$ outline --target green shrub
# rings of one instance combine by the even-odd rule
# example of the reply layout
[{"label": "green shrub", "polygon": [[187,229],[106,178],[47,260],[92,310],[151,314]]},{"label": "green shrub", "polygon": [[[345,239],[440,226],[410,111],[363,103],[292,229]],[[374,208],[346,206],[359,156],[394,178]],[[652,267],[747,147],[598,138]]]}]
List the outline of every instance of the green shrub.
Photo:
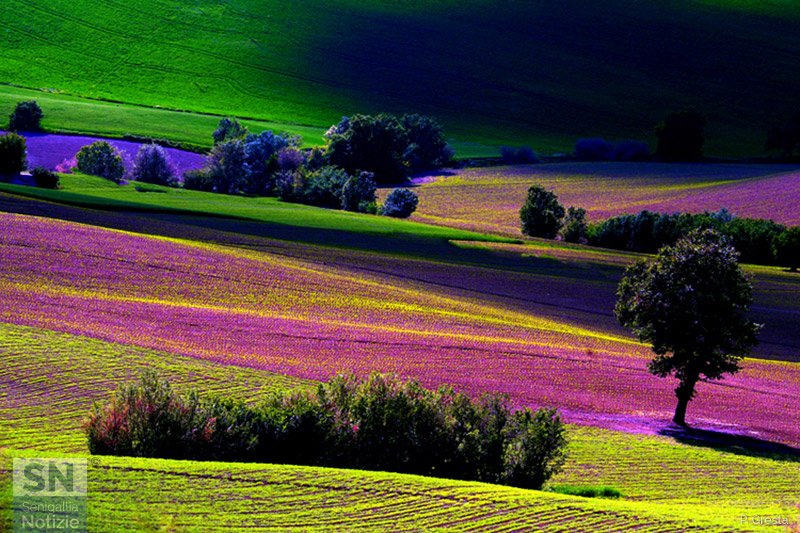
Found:
[{"label": "green shrub", "polygon": [[606,486],[582,486],[560,485],[548,487],[548,490],[555,493],[578,496],[590,498],[618,498],[622,497],[622,493],[617,488]]},{"label": "green shrub", "polygon": [[105,178],[117,183],[121,181],[125,173],[123,160],[118,150],[105,141],[98,141],[89,145],[82,147],[76,155],[77,168],[80,172]]},{"label": "green shrub", "polygon": [[132,179],[140,182],[149,183],[167,186],[173,186],[176,184],[175,175],[175,171],[170,161],[167,153],[161,146],[154,144],[144,144],[140,146],[134,160],[134,165],[131,174]]},{"label": "green shrub", "polygon": [[582,208],[569,207],[564,221],[564,225],[561,234],[565,242],[586,244],[587,240],[587,231],[586,210]]},{"label": "green shrub", "polygon": [[160,379],[154,372],[148,370],[143,373],[140,383],[121,386],[111,402],[105,406],[95,404],[89,417],[85,423],[90,452],[94,454],[107,454],[146,457],[161,457],[186,458],[192,447],[187,445],[194,439],[203,439],[202,431],[197,433],[199,409],[197,396],[192,394],[183,399],[174,394],[168,381]]},{"label": "green shrub", "polygon": [[26,131],[30,132],[39,131],[41,128],[40,124],[43,117],[43,113],[39,105],[35,100],[19,102],[15,107],[9,118],[9,130],[19,132]]},{"label": "green shrub", "polygon": [[183,173],[183,186],[185,189],[209,192],[213,191],[213,182],[209,173],[206,169],[198,169],[194,170],[190,170]]},{"label": "green shrub", "polygon": [[529,188],[526,201],[519,212],[522,225],[522,233],[526,235],[551,239],[556,236],[562,225],[562,220],[565,214],[565,210],[554,193],[534,184]]},{"label": "green shrub", "polygon": [[388,195],[381,211],[382,215],[398,218],[407,218],[417,209],[418,203],[418,196],[413,192],[408,189],[401,188],[393,191]]},{"label": "green shrub", "polygon": [[38,167],[33,170],[32,175],[37,187],[49,189],[58,189],[60,186],[60,178],[57,174],[47,169],[40,167]]},{"label": "green shrub", "polygon": [[537,489],[562,466],[566,442],[564,427],[554,410],[510,412],[505,396],[487,395],[475,401],[446,387],[431,392],[415,381],[403,382],[396,377],[374,374],[364,381],[353,376],[339,376],[318,386],[317,391],[275,395],[256,408],[223,397],[200,400],[195,393],[178,397],[166,383],[148,371],[138,384],[122,386],[107,406],[95,405],[85,425],[91,453],[205,460],[252,461],[346,467],[401,472],[502,483]]},{"label": "green shrub", "polygon": [[540,409],[534,413],[528,408],[513,414],[505,428],[506,440],[503,480],[504,484],[527,488],[539,489],[553,475],[559,471],[566,459],[566,429],[555,409]]},{"label": "green shrub", "polygon": [[800,266],[800,227],[793,227],[784,231],[775,237],[774,242],[774,252],[777,264],[788,268],[792,271],[796,271]]},{"label": "green shrub", "polygon": [[0,136],[0,178],[6,177],[6,178],[14,176],[25,170],[27,166],[27,159],[26,142],[24,138],[14,133],[10,133]]}]

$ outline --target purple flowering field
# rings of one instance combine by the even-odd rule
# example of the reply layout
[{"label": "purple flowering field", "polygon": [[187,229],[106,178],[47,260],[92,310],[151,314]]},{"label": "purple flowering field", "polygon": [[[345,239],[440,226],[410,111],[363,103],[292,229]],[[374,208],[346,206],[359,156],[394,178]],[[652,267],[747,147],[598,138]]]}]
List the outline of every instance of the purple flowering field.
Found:
[{"label": "purple flowering field", "polygon": [[[143,143],[113,139],[85,136],[42,133],[23,133],[26,139],[28,166],[31,170],[36,167],[43,167],[53,170],[60,164],[66,160],[72,159],[81,148],[94,142],[105,140],[122,152],[126,168],[130,169],[134,157]],[[185,171],[202,167],[205,159],[205,155],[173,148],[164,148],[178,176],[182,175]],[[0,130],[0,134],[6,133]]]}]

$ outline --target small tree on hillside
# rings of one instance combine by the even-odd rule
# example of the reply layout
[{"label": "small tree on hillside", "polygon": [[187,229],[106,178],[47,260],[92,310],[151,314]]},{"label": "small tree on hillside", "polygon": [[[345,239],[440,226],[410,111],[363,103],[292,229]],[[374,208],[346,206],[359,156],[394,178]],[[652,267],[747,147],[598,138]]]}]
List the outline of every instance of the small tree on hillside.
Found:
[{"label": "small tree on hillside", "polygon": [[244,166],[246,160],[245,143],[241,140],[230,140],[216,145],[207,157],[206,168],[215,192],[225,194],[237,194],[244,188],[246,181]]},{"label": "small tree on hillside", "polygon": [[248,130],[245,126],[241,125],[237,119],[227,117],[220,120],[217,128],[212,135],[213,140],[215,145],[223,143],[223,142],[245,138],[248,134]]},{"label": "small tree on hillside", "polygon": [[705,140],[704,131],[706,120],[700,113],[692,108],[669,114],[664,121],[656,126],[655,133],[658,139],[657,155],[660,159],[670,161],[692,161],[701,159],[703,155],[702,148]]},{"label": "small tree on hillside", "polygon": [[784,231],[777,236],[774,243],[776,261],[779,265],[787,267],[793,272],[796,272],[800,266],[800,226],[792,227]]},{"label": "small tree on hillside", "polygon": [[565,242],[586,244],[587,240],[588,225],[586,219],[586,210],[582,208],[569,207],[564,222],[564,226],[562,230],[562,236]]},{"label": "small tree on hillside", "polygon": [[14,131],[29,131],[27,132],[39,131],[41,128],[40,124],[43,117],[43,113],[39,105],[35,100],[18,102],[9,119],[9,130]]},{"label": "small tree on hillside", "polygon": [[155,144],[145,144],[140,147],[134,159],[134,166],[132,170],[132,178],[137,181],[168,186],[173,186],[176,184],[175,171],[164,148]]},{"label": "small tree on hillside", "polygon": [[27,166],[26,140],[15,133],[9,133],[0,137],[0,178],[13,176],[25,170]]},{"label": "small tree on hillside", "polygon": [[76,155],[77,169],[81,172],[106,178],[117,183],[121,181],[125,173],[125,169],[122,157],[117,149],[105,141],[98,141],[89,145],[82,147]]},{"label": "small tree on hillside", "polygon": [[752,286],[738,264],[738,252],[715,229],[694,230],[674,245],[662,248],[651,263],[640,261],[627,269],[617,290],[618,298],[615,314],[622,325],[631,329],[641,341],[650,343],[656,355],[649,365],[650,372],[660,377],[674,374],[680,382],[675,391],[678,401],[673,420],[676,424],[684,425],[688,402],[693,398],[697,381],[716,380],[740,370],[738,363],[757,344],[756,335],[761,327],[748,319],[749,308],[752,302]]},{"label": "small tree on hillside", "polygon": [[520,215],[522,226],[522,233],[526,235],[551,239],[555,237],[561,227],[565,212],[564,207],[559,203],[556,195],[539,186],[535,185],[529,188],[526,201],[520,211]]},{"label": "small tree on hillside", "polygon": [[411,190],[403,188],[397,188],[388,195],[384,204],[381,210],[382,215],[398,218],[407,218],[417,209],[419,200],[417,195]]},{"label": "small tree on hillside", "polygon": [[327,153],[331,164],[345,169],[348,173],[353,174],[360,170],[372,172],[377,183],[386,184],[402,182],[407,176],[409,170],[403,159],[409,143],[405,129],[396,116],[386,114],[372,115],[355,115],[349,119],[345,117],[339,124],[333,127],[326,132],[327,146]]}]

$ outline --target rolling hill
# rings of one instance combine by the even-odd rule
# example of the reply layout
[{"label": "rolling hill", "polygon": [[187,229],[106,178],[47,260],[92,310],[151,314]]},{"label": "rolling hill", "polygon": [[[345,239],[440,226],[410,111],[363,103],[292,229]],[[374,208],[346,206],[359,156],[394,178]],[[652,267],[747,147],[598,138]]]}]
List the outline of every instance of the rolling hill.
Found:
[{"label": "rolling hill", "polygon": [[[486,3],[479,0],[393,3],[349,0],[302,2],[289,9],[279,0],[196,1],[189,4],[176,0],[92,2],[88,0],[5,0],[0,7],[0,82],[47,91],[42,98],[59,98],[63,94],[148,106],[261,119],[311,137],[310,130],[322,131],[344,114],[384,110],[397,112],[416,111],[439,116],[453,137],[483,146],[527,143],[542,151],[570,149],[577,136],[652,138],[652,126],[668,112],[692,105],[709,115],[707,151],[714,154],[761,154],[766,128],[797,108],[791,89],[799,80],[800,21],[787,3],[771,3],[676,0],[655,3],[614,0],[600,3],[567,1]],[[99,131],[80,116],[86,102],[61,100],[59,105],[74,111],[57,113],[44,125],[56,129]],[[181,141],[198,143],[200,121],[162,134]],[[148,133],[156,128],[131,124],[129,133]]]},{"label": "rolling hill", "polygon": [[[610,485],[623,492],[621,500],[597,500],[469,482],[387,473],[287,465],[199,462],[120,457],[91,456],[89,460],[89,520],[92,532],[117,528],[124,522],[127,530],[277,528],[283,530],[335,529],[452,530],[471,529],[501,530],[509,525],[534,530],[561,531],[612,531],[635,528],[651,531],[691,531],[770,530],[741,520],[741,515],[793,517],[794,490],[800,481],[800,463],[787,456],[768,457],[688,445],[667,437],[631,434],[594,428],[570,426],[570,456],[563,472],[550,482],[552,487]],[[192,388],[203,394],[221,394],[256,403],[272,391],[309,387],[310,382],[237,366],[223,366],[174,354],[40,329],[0,323],[0,384],[6,392],[0,395],[0,529],[7,524],[10,504],[9,458],[24,456],[87,456],[81,421],[94,401],[104,401],[119,383],[136,379],[142,368],[156,369],[182,392]],[[46,380],[37,369],[48,367]],[[698,486],[698,475],[709,481]]]}]

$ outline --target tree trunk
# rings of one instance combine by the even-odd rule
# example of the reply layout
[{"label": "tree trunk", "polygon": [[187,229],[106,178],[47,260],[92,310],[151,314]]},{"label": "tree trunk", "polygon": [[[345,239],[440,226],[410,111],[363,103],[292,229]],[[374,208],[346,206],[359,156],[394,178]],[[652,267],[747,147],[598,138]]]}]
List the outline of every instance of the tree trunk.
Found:
[{"label": "tree trunk", "polygon": [[678,399],[678,403],[674,414],[673,421],[676,424],[683,426],[687,425],[685,420],[688,404],[694,395],[694,391],[695,385],[698,380],[699,376],[691,376],[682,381],[679,386],[675,389],[676,395]]}]

